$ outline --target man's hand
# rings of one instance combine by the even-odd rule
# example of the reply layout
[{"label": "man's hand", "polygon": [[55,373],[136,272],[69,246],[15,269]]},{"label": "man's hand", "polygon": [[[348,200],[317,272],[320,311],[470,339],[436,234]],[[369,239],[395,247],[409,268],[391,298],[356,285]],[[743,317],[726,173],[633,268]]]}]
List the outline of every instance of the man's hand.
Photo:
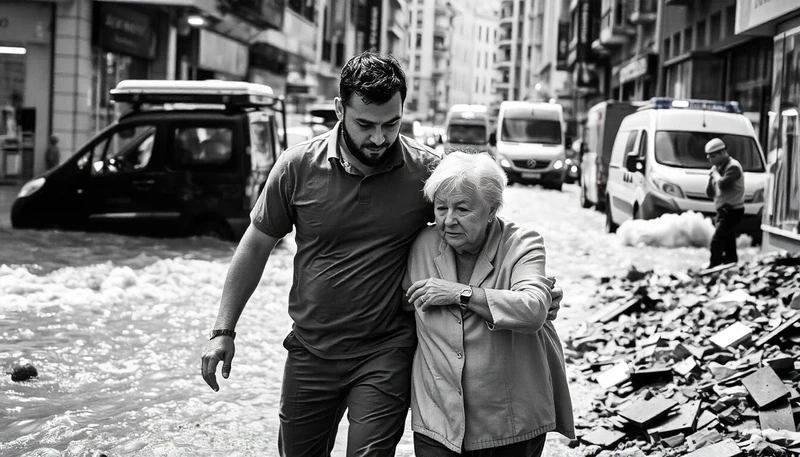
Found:
[{"label": "man's hand", "polygon": [[232,361],[235,351],[235,345],[232,337],[226,336],[218,336],[207,342],[202,358],[201,373],[204,380],[215,392],[219,390],[219,386],[216,379],[216,369],[219,362],[223,362],[221,373],[226,380],[229,377],[232,365]]},{"label": "man's hand", "polygon": [[556,286],[556,277],[548,277],[552,284],[551,293],[552,300],[551,301],[551,305],[548,311],[548,320],[555,320],[557,316],[558,312],[560,308],[560,304],[563,298],[563,291],[560,287]]}]

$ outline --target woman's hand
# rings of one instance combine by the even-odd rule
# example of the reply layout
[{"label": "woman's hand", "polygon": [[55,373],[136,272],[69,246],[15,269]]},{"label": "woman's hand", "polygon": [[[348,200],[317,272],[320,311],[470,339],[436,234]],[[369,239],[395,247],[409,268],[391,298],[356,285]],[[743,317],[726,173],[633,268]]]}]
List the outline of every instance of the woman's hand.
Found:
[{"label": "woman's hand", "polygon": [[467,286],[442,279],[432,278],[417,281],[410,286],[407,292],[407,296],[408,300],[415,308],[419,308],[423,313],[433,306],[446,306],[458,304],[460,299],[460,291]]}]

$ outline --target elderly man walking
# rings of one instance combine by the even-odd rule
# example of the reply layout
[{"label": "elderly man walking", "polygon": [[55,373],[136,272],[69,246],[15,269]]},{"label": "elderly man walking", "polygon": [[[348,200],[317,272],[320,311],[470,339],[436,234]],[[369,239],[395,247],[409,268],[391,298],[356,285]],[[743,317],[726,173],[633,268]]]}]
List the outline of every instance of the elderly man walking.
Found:
[{"label": "elderly man walking", "polygon": [[710,268],[721,264],[738,262],[736,247],[736,231],[744,216],[744,192],[745,188],[744,175],[741,164],[729,155],[727,148],[723,141],[718,138],[714,138],[705,145],[705,151],[707,158],[712,165],[706,190],[707,195],[714,198],[717,215],[715,231],[711,241],[710,250]]}]

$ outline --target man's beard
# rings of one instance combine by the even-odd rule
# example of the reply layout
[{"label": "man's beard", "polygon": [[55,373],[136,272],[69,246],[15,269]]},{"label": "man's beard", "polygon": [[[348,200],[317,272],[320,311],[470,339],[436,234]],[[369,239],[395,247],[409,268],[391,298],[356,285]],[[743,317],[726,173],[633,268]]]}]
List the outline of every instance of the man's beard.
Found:
[{"label": "man's beard", "polygon": [[391,146],[389,146],[384,154],[376,158],[364,153],[352,140],[348,133],[346,125],[342,122],[342,130],[343,138],[349,152],[360,162],[365,165],[372,167],[378,166],[384,163],[388,160],[390,154],[388,153]]}]

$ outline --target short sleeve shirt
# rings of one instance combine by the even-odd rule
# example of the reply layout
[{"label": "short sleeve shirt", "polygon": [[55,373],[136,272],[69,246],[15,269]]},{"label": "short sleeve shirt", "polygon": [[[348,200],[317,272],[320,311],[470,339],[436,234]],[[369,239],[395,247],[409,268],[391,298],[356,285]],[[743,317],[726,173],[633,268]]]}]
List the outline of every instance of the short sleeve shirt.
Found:
[{"label": "short sleeve shirt", "polygon": [[345,358],[368,354],[387,347],[413,347],[416,342],[413,314],[402,309],[405,299],[401,285],[410,246],[418,232],[433,219],[432,205],[424,200],[422,188],[438,158],[431,150],[401,135],[390,149],[387,164],[365,177],[338,154],[339,123],[332,131],[290,148],[279,157],[251,214],[252,224],[265,234],[278,238],[285,236],[294,228],[297,250],[294,260],[294,280],[290,291],[288,308],[296,336],[313,354],[325,358]]}]

